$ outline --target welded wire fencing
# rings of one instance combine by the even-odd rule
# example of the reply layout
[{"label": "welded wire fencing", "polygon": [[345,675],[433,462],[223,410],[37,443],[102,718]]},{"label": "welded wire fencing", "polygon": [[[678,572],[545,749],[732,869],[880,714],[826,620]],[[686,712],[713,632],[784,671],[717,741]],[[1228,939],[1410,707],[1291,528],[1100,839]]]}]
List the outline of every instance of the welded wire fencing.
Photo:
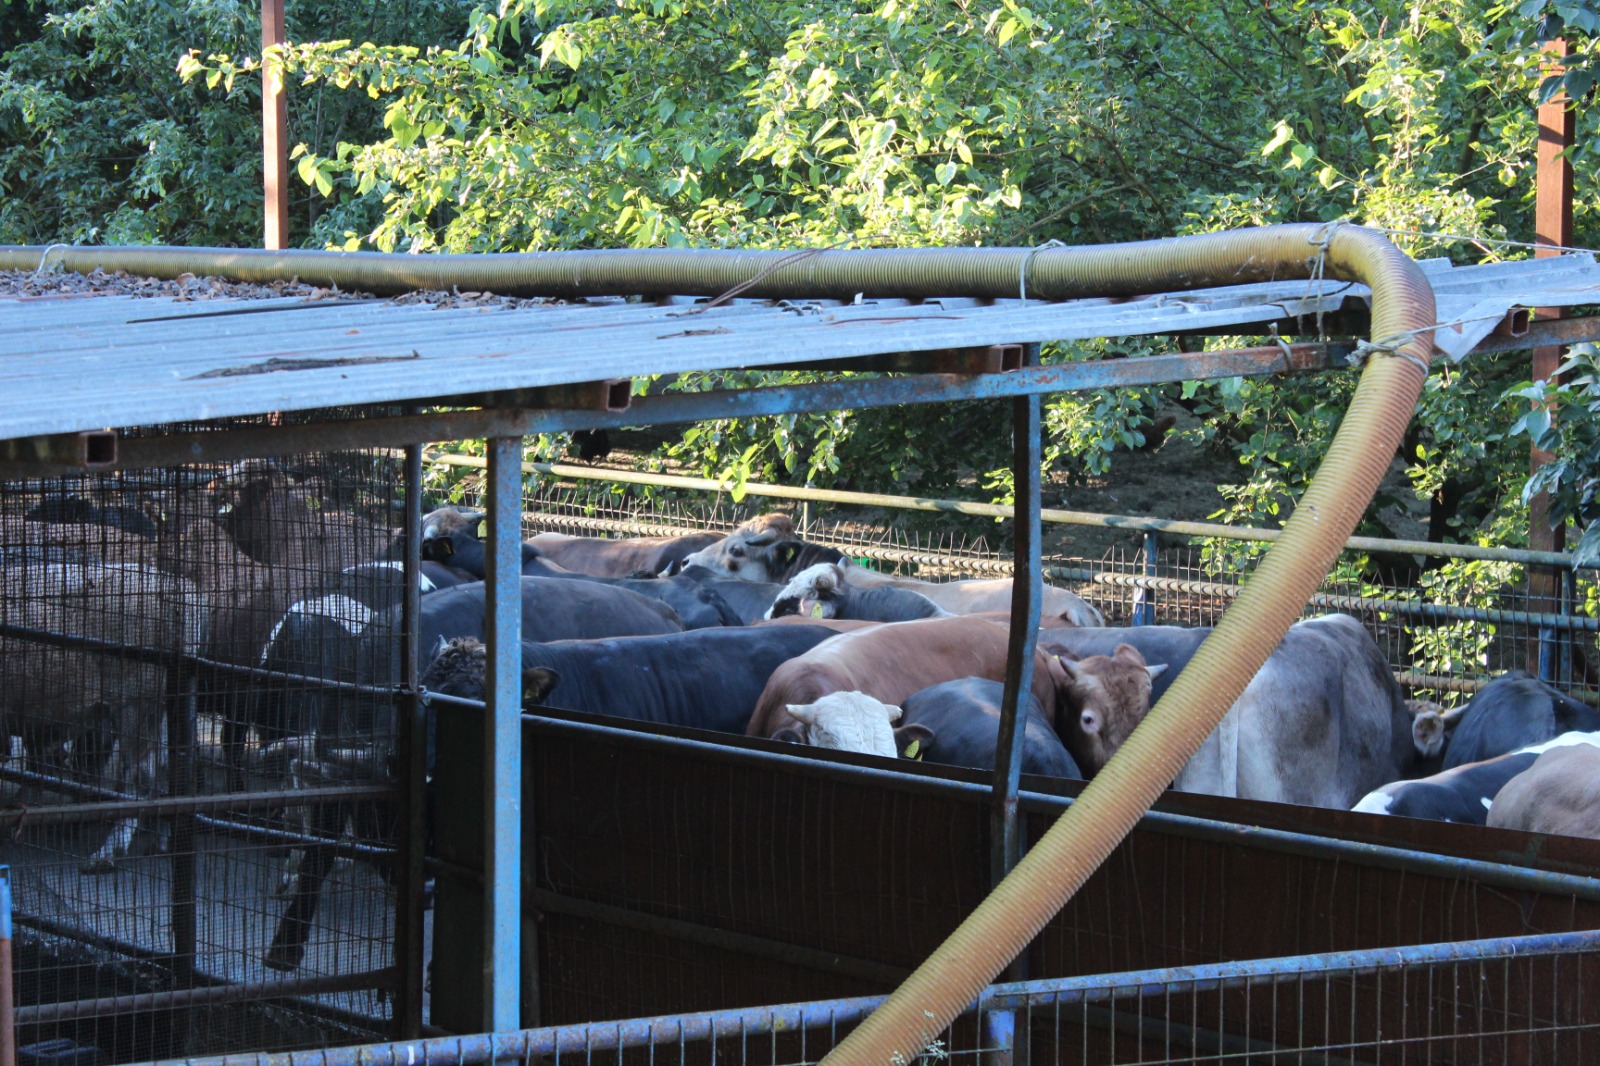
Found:
[{"label": "welded wire fencing", "polygon": [[[1515,551],[1372,541],[1345,552],[1305,613],[1345,612],[1361,619],[1386,653],[1400,681],[1416,696],[1454,705],[1506,669],[1525,669],[1591,703],[1600,698],[1600,613],[1600,574]],[[687,478],[683,487],[646,496],[622,474],[602,468],[532,467],[524,515],[526,531],[603,536],[647,536],[730,529],[758,514],[779,510],[793,515],[801,537],[835,547],[868,566],[932,579],[1010,574],[1009,549],[961,513],[983,507],[855,493],[818,493],[786,488],[779,497],[763,496],[759,487],[738,503]],[[1075,523],[1115,527],[1143,540],[1137,548],[1113,547],[1092,558],[1061,551],[1044,557],[1046,579],[1076,592],[1102,612],[1109,625],[1213,625],[1232,601],[1267,545],[1267,534],[1132,517],[1046,513],[1046,526],[1069,528]],[[652,490],[674,484],[674,478],[650,476]],[[470,466],[470,458],[433,456],[435,461]],[[463,483],[473,500],[474,481]]]},{"label": "welded wire fencing", "polygon": [[[13,872],[18,1044],[24,1055],[85,1065],[231,1049],[304,1047],[387,1033],[394,997],[396,788],[387,768],[396,740],[391,703],[403,576],[394,560],[402,464],[386,453],[350,452],[0,483],[0,700],[8,740],[0,764],[0,858]],[[383,693],[358,697],[334,683],[383,685]]]}]

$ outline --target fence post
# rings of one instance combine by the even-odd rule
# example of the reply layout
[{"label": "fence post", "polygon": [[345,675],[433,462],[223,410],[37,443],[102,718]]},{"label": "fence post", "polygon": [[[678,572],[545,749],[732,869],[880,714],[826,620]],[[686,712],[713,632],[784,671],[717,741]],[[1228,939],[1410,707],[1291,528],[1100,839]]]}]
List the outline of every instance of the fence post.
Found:
[{"label": "fence post", "polygon": [[[1033,666],[1042,602],[1040,464],[1041,403],[1037,394],[1012,399],[1014,504],[1014,558],[1009,644],[991,800],[991,884],[998,884],[1023,857],[1026,823],[1020,816],[1018,796],[1025,729],[1022,707],[1032,690]],[[1014,1011],[986,1012],[983,1028],[996,1063],[1026,1062],[1026,1049],[1018,1054]],[[1021,980],[1027,977],[1026,950],[1007,970],[1005,980]],[[1023,366],[1039,365],[1039,345],[1025,346]]]},{"label": "fence post", "polygon": [[[521,576],[522,438],[498,437],[488,443],[489,547],[487,573],[487,719],[484,724],[484,884],[483,1029],[490,1032],[521,1029],[521,885],[522,867]],[[526,1024],[538,1025],[536,1017]]]},{"label": "fence post", "polygon": [[[1155,588],[1141,586],[1135,588],[1133,598],[1133,626],[1155,625]],[[1159,533],[1154,530],[1147,530],[1144,535],[1141,551],[1141,559],[1145,576],[1151,578],[1158,576],[1157,562],[1160,544]]]},{"label": "fence post", "polygon": [[393,1018],[396,1039],[413,1039],[421,1036],[424,977],[424,896],[427,885],[422,860],[427,847],[429,825],[426,768],[427,730],[425,713],[418,689],[419,660],[420,572],[422,450],[418,444],[406,447],[403,474],[404,531],[403,588],[399,656],[399,689],[396,700],[397,776],[401,791],[396,859],[396,902],[394,951],[398,982]]},{"label": "fence post", "polygon": [[16,1066],[16,1047],[14,1017],[14,981],[12,943],[12,886],[9,865],[0,865],[0,1066]]}]

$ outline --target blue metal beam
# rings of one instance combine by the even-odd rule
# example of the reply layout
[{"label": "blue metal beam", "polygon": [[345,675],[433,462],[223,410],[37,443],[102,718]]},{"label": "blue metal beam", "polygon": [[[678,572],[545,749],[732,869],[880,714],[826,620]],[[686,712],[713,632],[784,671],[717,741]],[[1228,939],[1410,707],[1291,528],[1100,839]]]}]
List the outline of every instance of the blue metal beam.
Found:
[{"label": "blue metal beam", "polygon": [[488,715],[484,731],[485,933],[483,963],[485,1030],[506,1030],[520,1028],[521,936],[522,769],[521,688],[521,572],[522,438],[500,436],[488,442],[488,537],[486,626]]}]

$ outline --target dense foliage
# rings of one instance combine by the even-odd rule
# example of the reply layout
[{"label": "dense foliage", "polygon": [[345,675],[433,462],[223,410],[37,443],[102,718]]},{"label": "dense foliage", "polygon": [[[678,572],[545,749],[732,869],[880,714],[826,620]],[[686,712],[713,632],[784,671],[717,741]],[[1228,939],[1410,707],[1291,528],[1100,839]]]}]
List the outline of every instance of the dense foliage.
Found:
[{"label": "dense foliage", "polygon": [[[887,0],[819,5],[780,0],[504,0],[492,7],[424,0],[352,10],[324,2],[290,3],[294,44],[264,61],[284,64],[292,89],[305,244],[418,252],[660,246],[829,246],[1084,243],[1151,238],[1279,221],[1351,219],[1388,229],[1408,252],[1468,260],[1523,255],[1532,230],[1532,180],[1542,39],[1563,31],[1577,43],[1566,86],[1581,98],[1594,86],[1595,5],[1582,2],[1239,0]],[[60,0],[5,0],[0,85],[0,239],[251,243],[255,229],[257,59],[250,7],[222,0],[68,4]],[[1557,493],[1559,517],[1590,521],[1600,438],[1593,356],[1585,354],[1558,394],[1528,384],[1524,352],[1435,371],[1400,461],[1438,539],[1515,541],[1526,524],[1523,490],[1544,485]],[[1319,462],[1354,375],[1307,381],[1235,381],[1051,398],[1046,418],[1049,462],[1073,476],[1107,475],[1163,405],[1182,404],[1203,419],[1200,432],[1241,459],[1223,518],[1276,525]],[[843,472],[875,488],[945,489],[962,476],[1005,496],[1006,435],[981,422],[954,436],[927,411],[812,414],[699,425],[667,449],[692,467],[716,475],[837,484]],[[1577,243],[1597,244],[1593,119],[1579,110]],[[1161,350],[1160,341],[1115,339],[1048,350],[1054,361]],[[1533,438],[1560,458],[1530,487],[1526,459]],[[1531,398],[1561,398],[1563,418],[1527,417]],[[675,387],[717,388],[729,375],[696,375]]]}]

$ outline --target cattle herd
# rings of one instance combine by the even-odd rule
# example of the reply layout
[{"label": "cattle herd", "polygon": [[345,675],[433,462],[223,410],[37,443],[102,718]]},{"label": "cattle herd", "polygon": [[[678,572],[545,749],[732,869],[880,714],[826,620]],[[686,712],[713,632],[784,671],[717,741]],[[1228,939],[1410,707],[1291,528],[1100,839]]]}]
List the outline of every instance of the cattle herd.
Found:
[{"label": "cattle herd", "polygon": [[[404,576],[394,529],[331,506],[269,462],[246,462],[209,483],[206,510],[154,523],[143,512],[55,500],[29,513],[30,542],[49,545],[62,530],[94,528],[104,559],[42,555],[0,567],[6,625],[89,640],[53,644],[23,635],[0,636],[0,700],[11,737],[10,763],[137,797],[160,792],[173,677],[169,663],[96,650],[94,641],[183,651],[199,664],[193,707],[233,790],[266,778],[288,788],[307,781],[383,779],[389,774]],[[723,535],[612,540],[539,533],[521,545],[522,703],[794,743],[793,751],[836,749],[966,767],[994,767],[1009,639],[1010,579],[933,582],[884,574],[797,536],[789,517],[770,513]],[[1600,712],[1519,671],[1495,679],[1458,710],[1406,700],[1380,648],[1357,619],[1336,613],[1296,623],[1172,787],[1191,792],[1600,837]],[[1072,591],[1046,586],[1031,688],[1023,697],[1023,773],[1083,779],[1102,768],[1209,635],[1208,628],[1113,627]],[[423,515],[420,632],[426,692],[481,700],[486,680],[483,513],[446,506]],[[86,868],[102,871],[131,847],[136,823],[116,823]]]}]

